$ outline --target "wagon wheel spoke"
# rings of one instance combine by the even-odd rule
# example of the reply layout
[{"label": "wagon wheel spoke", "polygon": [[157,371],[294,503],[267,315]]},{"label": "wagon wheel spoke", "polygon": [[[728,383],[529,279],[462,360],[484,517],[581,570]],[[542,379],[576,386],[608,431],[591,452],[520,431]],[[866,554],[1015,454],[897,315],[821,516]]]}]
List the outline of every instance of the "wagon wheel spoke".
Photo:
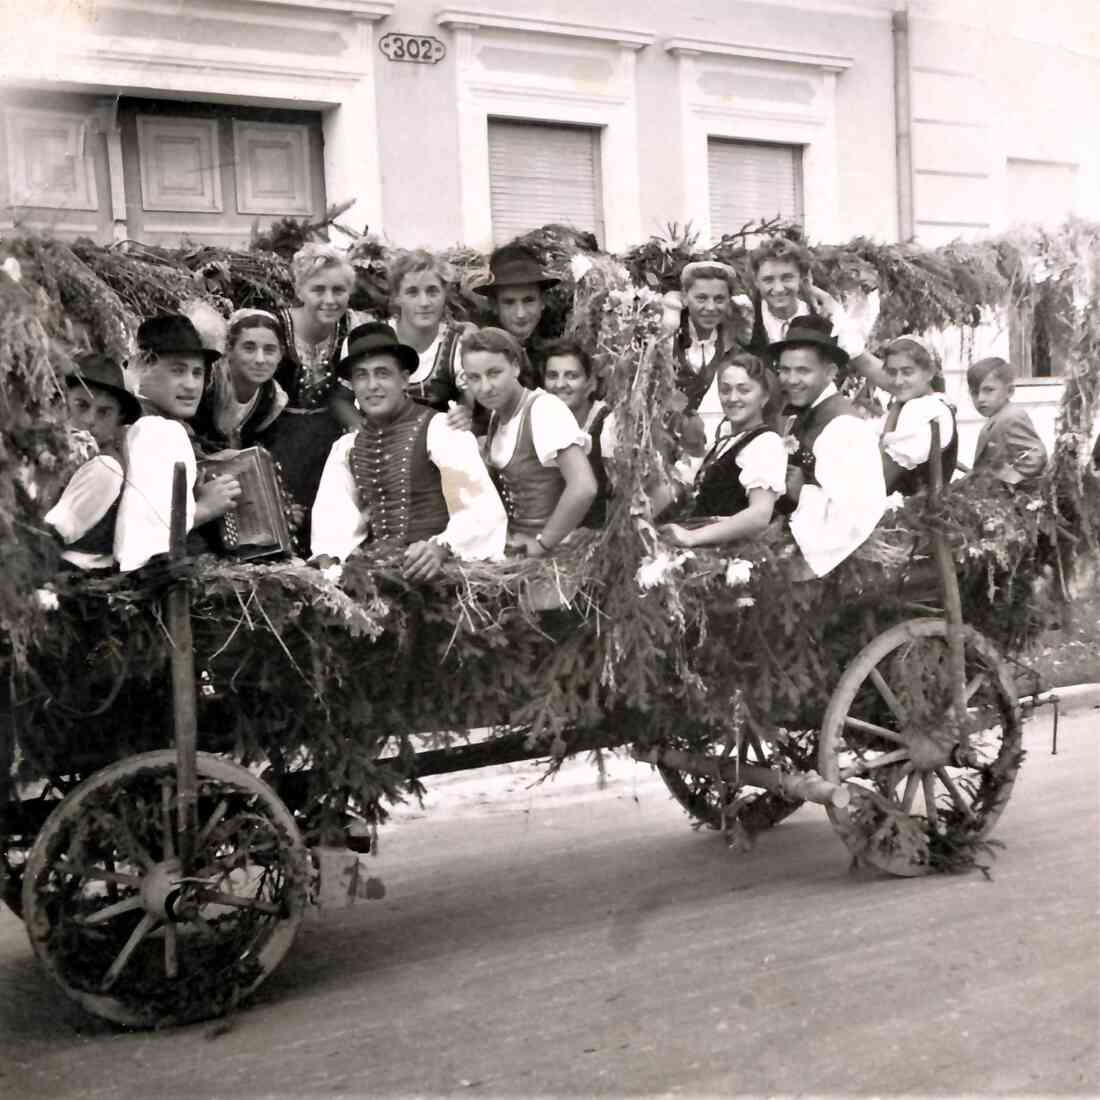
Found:
[{"label": "wagon wheel spoke", "polygon": [[974,820],[975,816],[972,807],[950,775],[944,767],[937,767],[936,775],[946,788],[957,808],[970,820]]},{"label": "wagon wheel spoke", "polygon": [[158,918],[147,912],[135,928],[119,953],[107,971],[100,984],[100,992],[106,992],[111,989],[142,940],[157,926]]},{"label": "wagon wheel spoke", "polygon": [[932,772],[925,772],[921,775],[927,818],[930,828],[934,831],[939,832],[939,813],[935,798],[935,780]]},{"label": "wagon wheel spoke", "polygon": [[53,866],[60,873],[74,876],[90,882],[101,881],[106,883],[139,887],[141,883],[141,877],[98,867],[86,868],[78,866],[66,859],[59,859]]},{"label": "wagon wheel spoke", "polygon": [[196,852],[203,848],[213,831],[222,820],[228,810],[229,805],[228,800],[222,798],[201,830],[195,842],[195,848]]},{"label": "wagon wheel spoke", "polygon": [[901,803],[901,808],[905,813],[909,813],[912,808],[917,789],[920,785],[920,777],[916,771],[911,771],[906,778],[906,784]]},{"label": "wagon wheel spoke", "polygon": [[143,902],[140,896],[132,896],[105,907],[83,919],[80,923],[87,926],[93,926],[103,924],[122,914],[143,908]]},{"label": "wagon wheel spoke", "polygon": [[872,734],[897,744],[908,746],[908,742],[904,735],[896,731],[891,730],[879,725],[849,715],[844,718],[844,725],[861,732]]},{"label": "wagon wheel spoke", "polygon": [[197,892],[200,902],[218,904],[240,909],[251,910],[271,915],[280,915],[281,907],[273,903],[257,898],[248,898],[218,890],[202,889]]},{"label": "wagon wheel spoke", "polygon": [[161,796],[162,859],[166,861],[173,859],[175,854],[172,830],[172,795],[171,784],[169,780],[165,779],[160,783]]},{"label": "wagon wheel spoke", "polygon": [[874,666],[869,675],[876,689],[900,726],[904,725],[905,719],[903,710],[894,692],[878,668]]},{"label": "wagon wheel spoke", "polygon": [[165,973],[167,978],[174,979],[178,977],[177,931],[174,924],[168,923],[165,927],[164,952]]},{"label": "wagon wheel spoke", "polygon": [[870,760],[865,759],[861,757],[858,763],[841,770],[839,778],[843,781],[853,778],[872,770],[903,761],[907,760],[909,755],[909,748],[899,748]]}]

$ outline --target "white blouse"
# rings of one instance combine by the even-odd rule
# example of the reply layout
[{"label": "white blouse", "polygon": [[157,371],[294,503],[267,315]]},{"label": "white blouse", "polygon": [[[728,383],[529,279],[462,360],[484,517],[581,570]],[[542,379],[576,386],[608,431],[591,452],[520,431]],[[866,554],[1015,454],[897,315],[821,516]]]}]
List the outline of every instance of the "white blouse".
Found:
[{"label": "white blouse", "polygon": [[[782,495],[786,489],[786,474],[788,455],[781,436],[775,431],[766,431],[755,437],[738,453],[735,462],[740,471],[739,480],[744,490],[763,489]],[[714,453],[713,462],[719,459],[745,435],[744,431],[735,435],[723,436]]]},{"label": "white blouse", "polygon": [[883,434],[881,438],[881,450],[901,468],[911,470],[928,460],[931,447],[930,424],[935,420],[939,425],[941,449],[947,447],[954,437],[953,417],[945,399],[937,392],[908,400],[902,405],[894,429]]},{"label": "white blouse", "polygon": [[125,442],[127,477],[120,501],[114,544],[115,557],[122,572],[132,571],[144,565],[152,556],[170,551],[170,529],[173,471],[176,462],[183,462],[186,472],[186,528],[189,532],[194,524],[197,465],[190,437],[180,421],[156,415],[142,416],[127,429]]},{"label": "white blouse", "polygon": [[[798,503],[789,521],[791,533],[813,573],[819,577],[826,575],[862,544],[875,528],[885,509],[886,491],[877,437],[872,425],[854,415],[840,415],[831,420],[817,437],[813,447],[817,485],[804,484]],[[831,382],[815,402],[815,406],[838,391]]]},{"label": "white blouse", "polygon": [[[121,493],[125,479],[123,469],[118,460],[110,456],[98,455],[80,466],[64,489],[61,497],[45,516],[43,521],[56,531],[64,543],[71,544],[81,538],[104,517]],[[66,550],[61,555],[64,560],[83,569],[109,568],[113,563],[113,555]]]},{"label": "white blouse", "polygon": [[[537,388],[529,411],[533,444],[540,463],[546,467],[558,467],[557,454],[571,445],[579,445],[587,456],[591,449],[591,437],[577,422],[575,416],[566,404],[558,398]],[[522,415],[518,412],[506,422],[498,425],[493,436],[489,456],[489,464],[498,469],[505,467],[512,459],[518,440]]]},{"label": "white blouse", "polygon": [[[443,414],[431,418],[426,433],[427,455],[439,471],[449,517],[445,530],[431,540],[447,547],[461,560],[502,560],[507,528],[507,515],[480,454],[475,436],[471,433],[450,428]],[[350,455],[357,433],[349,432],[335,442],[326,461],[313,507],[311,524],[313,556],[326,555],[343,561],[366,539],[370,516],[360,510],[358,492],[350,465]]]}]

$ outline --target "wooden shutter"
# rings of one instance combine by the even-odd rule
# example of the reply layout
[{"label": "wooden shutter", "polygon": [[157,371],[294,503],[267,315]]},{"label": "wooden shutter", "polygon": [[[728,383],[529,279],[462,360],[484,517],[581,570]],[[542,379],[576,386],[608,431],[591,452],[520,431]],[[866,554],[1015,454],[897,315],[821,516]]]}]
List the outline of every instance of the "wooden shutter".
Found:
[{"label": "wooden shutter", "polygon": [[560,223],[593,232],[602,244],[604,234],[599,157],[599,129],[492,119],[488,123],[491,206],[494,243],[499,244],[547,223]]},{"label": "wooden shutter", "polygon": [[747,224],[773,219],[777,214],[788,220],[803,221],[802,182],[802,147],[797,146],[712,139],[708,139],[708,166],[712,236],[716,239],[724,234],[737,232]]}]

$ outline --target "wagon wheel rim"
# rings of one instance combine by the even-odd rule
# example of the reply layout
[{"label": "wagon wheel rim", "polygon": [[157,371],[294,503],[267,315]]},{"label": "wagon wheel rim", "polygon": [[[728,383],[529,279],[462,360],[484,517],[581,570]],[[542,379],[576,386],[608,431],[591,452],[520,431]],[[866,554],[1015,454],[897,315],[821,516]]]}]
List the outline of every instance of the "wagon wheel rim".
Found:
[{"label": "wagon wheel rim", "polygon": [[128,1027],[149,1027],[206,1019],[226,1012],[256,989],[285,956],[301,922],[308,893],[309,859],[290,813],[268,786],[237,764],[201,752],[197,757],[199,807],[192,872],[185,877],[180,867],[175,752],[167,751],[137,755],[99,771],[75,789],[49,817],[30,852],[23,878],[22,903],[33,949],[63,992],[93,1014]]},{"label": "wagon wheel rim", "polygon": [[963,627],[968,712],[964,732],[951,721],[952,690],[946,624],[940,620],[913,620],[886,631],[862,650],[848,667],[832,696],[822,726],[818,768],[825,780],[845,784],[852,798],[848,807],[826,807],[831,820],[855,858],[896,876],[919,876],[935,870],[961,870],[976,865],[989,848],[987,839],[1008,800],[1022,756],[1022,725],[1015,687],[1007,666],[992,643],[970,628]]},{"label": "wagon wheel rim", "polygon": [[[799,809],[803,803],[780,793],[750,786],[726,783],[714,777],[689,774],[667,765],[657,764],[657,769],[670,793],[692,820],[693,827],[728,831],[736,824],[746,833],[749,843],[754,835],[775,826]],[[783,766],[803,771],[812,757],[812,748],[806,748],[784,731],[762,726],[753,722],[744,734],[741,751],[742,763],[770,767]],[[700,737],[680,738],[694,751],[707,751],[720,756],[733,751],[724,734],[704,735],[705,749],[700,747]]]}]

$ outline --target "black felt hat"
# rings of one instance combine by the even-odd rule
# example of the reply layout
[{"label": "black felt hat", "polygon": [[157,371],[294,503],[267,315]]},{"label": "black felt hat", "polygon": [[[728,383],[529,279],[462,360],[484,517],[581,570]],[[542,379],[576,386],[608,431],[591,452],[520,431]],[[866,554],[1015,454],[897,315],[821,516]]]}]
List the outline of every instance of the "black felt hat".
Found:
[{"label": "black felt hat", "polygon": [[832,322],[822,315],[811,314],[793,318],[790,322],[784,339],[770,344],[768,349],[776,358],[784,349],[802,347],[815,347],[840,368],[845,367],[850,359],[848,353],[839,347],[832,333]]},{"label": "black felt hat", "polygon": [[504,246],[494,252],[490,258],[490,278],[488,282],[472,289],[482,295],[489,296],[499,289],[510,286],[535,285],[545,288],[557,285],[561,282],[560,278],[544,270],[535,256],[522,247]]},{"label": "black felt hat", "polygon": [[167,314],[150,318],[142,322],[137,332],[137,345],[140,350],[160,355],[169,353],[201,355],[208,365],[221,357],[221,352],[208,348],[203,344],[198,332],[189,318],[180,314]]},{"label": "black felt hat", "polygon": [[120,404],[124,423],[132,423],[142,415],[143,409],[139,399],[126,387],[123,371],[116,361],[106,355],[98,353],[87,353],[75,358],[77,370],[66,376],[65,380],[68,387],[78,386],[103,390],[118,400]]},{"label": "black felt hat", "polygon": [[382,322],[369,322],[357,326],[348,334],[341,358],[335,368],[336,375],[341,378],[347,377],[353,364],[367,354],[383,352],[392,355],[398,362],[400,368],[410,374],[420,366],[419,353],[412,347],[401,343],[392,327]]}]

